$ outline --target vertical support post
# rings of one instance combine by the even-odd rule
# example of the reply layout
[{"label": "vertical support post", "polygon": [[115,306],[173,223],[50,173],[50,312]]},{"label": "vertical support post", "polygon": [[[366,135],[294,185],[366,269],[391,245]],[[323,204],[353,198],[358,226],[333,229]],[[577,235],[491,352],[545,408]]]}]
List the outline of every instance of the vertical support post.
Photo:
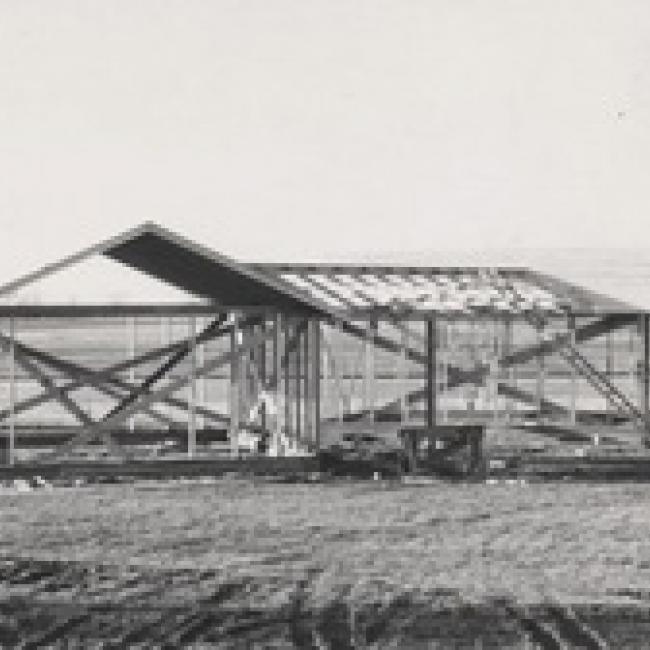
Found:
[{"label": "vertical support post", "polygon": [[[577,422],[577,417],[576,413],[577,407],[577,372],[575,367],[571,363],[570,370],[570,425],[575,426]],[[575,332],[576,328],[575,315],[571,314],[568,317],[568,324],[570,345],[574,348],[576,343]]]},{"label": "vertical support post", "polygon": [[233,457],[237,457],[239,452],[239,432],[240,400],[239,401],[240,377],[239,339],[240,331],[238,325],[238,317],[235,315],[233,319],[233,323],[230,335],[230,351],[231,355],[230,370],[230,380],[229,401],[230,419],[229,436],[231,455]]},{"label": "vertical support post", "polygon": [[[240,424],[246,422],[248,418],[248,410],[250,403],[250,352],[238,355],[239,393],[239,410]],[[238,328],[238,343],[240,342],[247,347],[250,337],[250,324],[244,327]]]},{"label": "vertical support post", "polygon": [[[543,421],[543,416],[542,412],[543,406],[543,401],[545,382],[545,362],[544,355],[539,355],[537,359],[536,395],[537,421],[540,425]],[[537,342],[541,344],[543,340],[543,326],[540,326],[537,330]]]},{"label": "vertical support post", "polygon": [[375,405],[376,401],[375,390],[375,350],[374,341],[378,328],[378,323],[376,319],[371,319],[368,323],[368,325],[364,339],[364,347],[363,356],[364,360],[363,377],[363,409],[366,414],[368,424],[374,431],[375,425]]},{"label": "vertical support post", "polygon": [[[611,331],[606,333],[605,338],[605,376],[611,383],[611,376],[612,376],[614,360],[613,356],[612,333]],[[607,424],[611,426],[614,414],[612,411],[609,400],[605,399],[605,407],[606,411],[605,415]]]},{"label": "vertical support post", "polygon": [[[342,429],[345,419],[345,384],[343,374],[341,370],[341,365],[336,366],[336,361],[332,354],[332,368],[336,370],[337,395],[338,397],[338,419],[340,428]],[[342,337],[342,324],[339,322],[335,331],[335,337]],[[331,343],[330,345],[330,351],[332,350]]]},{"label": "vertical support post", "polygon": [[[137,317],[130,317],[128,320],[129,337],[128,350],[129,358],[134,360],[136,353],[137,323]],[[136,381],[135,366],[131,365],[129,372],[129,380],[132,386]],[[132,415],[129,419],[129,429],[132,434],[135,429],[135,415]]]},{"label": "vertical support post", "polygon": [[[511,352],[513,350],[516,337],[516,332],[519,331],[519,327],[515,328],[518,323],[517,319],[509,319],[510,327],[508,340]],[[518,380],[518,373],[517,364],[510,365],[509,380],[513,388],[517,388]],[[515,400],[508,400],[510,411],[511,420],[512,419],[513,411],[519,411],[519,406],[513,401]]]},{"label": "vertical support post", "polygon": [[284,368],[284,393],[285,397],[284,406],[284,430],[287,440],[291,435],[293,427],[291,401],[291,386],[290,377],[291,355],[288,349],[288,343],[291,330],[288,320],[284,317],[282,321],[283,326],[284,356],[285,361]]},{"label": "vertical support post", "polygon": [[317,453],[320,448],[320,432],[321,410],[321,347],[320,342],[321,338],[320,323],[319,319],[312,319],[312,334],[311,338],[312,346],[312,377],[311,382],[313,399],[312,402],[312,431],[314,448]]},{"label": "vertical support post", "polygon": [[[199,406],[205,407],[206,403],[206,383],[208,379],[206,374],[204,372],[198,380],[198,389],[197,398]],[[205,365],[206,349],[207,342],[204,342],[196,348],[196,363],[200,366]],[[203,415],[197,415],[197,427],[199,431],[205,429],[205,419]],[[205,325],[205,320],[201,319],[198,328],[202,330]],[[197,331],[197,326],[195,322],[194,333]],[[196,339],[194,343],[196,347]]]},{"label": "vertical support post", "polygon": [[260,391],[264,394],[261,396],[262,402],[260,406],[260,422],[263,436],[267,437],[267,407],[265,399],[266,399],[267,385],[267,356],[266,335],[267,327],[266,316],[261,324],[263,339],[259,346],[259,363]]},{"label": "vertical support post", "polygon": [[[513,323],[511,315],[506,315],[504,322],[503,347],[503,355],[506,356],[510,355],[512,348],[512,341]],[[505,397],[505,416],[506,426],[510,425],[512,417],[512,401],[510,397]],[[514,372],[513,371],[513,366],[511,365],[507,371],[508,382],[512,385]]]},{"label": "vertical support post", "polygon": [[8,457],[8,464],[12,466],[15,462],[15,418],[16,387],[15,366],[15,324],[14,317],[10,315],[9,326],[10,345],[9,348],[9,408],[10,412],[9,417],[9,434]]},{"label": "vertical support post", "polygon": [[650,314],[643,314],[643,415],[645,419],[646,442],[650,436],[650,347]]},{"label": "vertical support post", "polygon": [[[166,338],[165,318],[161,314],[159,322],[159,337],[160,347],[165,346],[168,342]],[[160,386],[167,382],[162,378],[159,383]]]},{"label": "vertical support post", "polygon": [[630,327],[629,329],[628,346],[629,374],[628,381],[630,395],[634,394],[635,386],[636,362],[636,342],[634,328]]},{"label": "vertical support post", "polygon": [[[166,342],[171,344],[173,336],[173,317],[169,316],[167,320],[167,333]],[[168,414],[171,418],[172,415],[173,407],[170,405],[168,408]],[[167,378],[170,383],[173,379],[172,374],[170,373]],[[171,423],[168,427],[172,427]]]},{"label": "vertical support post", "polygon": [[273,322],[273,344],[272,348],[273,356],[273,377],[275,378],[274,397],[274,406],[273,437],[272,446],[274,455],[279,455],[280,442],[281,436],[281,424],[282,420],[281,407],[282,402],[281,397],[281,356],[280,352],[281,338],[282,317],[280,313],[276,313]]},{"label": "vertical support post", "polygon": [[498,388],[500,379],[500,368],[499,364],[501,332],[501,322],[495,317],[492,322],[492,344],[491,367],[491,374],[492,386],[491,388],[493,404],[493,423],[494,427],[498,427],[500,418],[499,405],[499,392]]},{"label": "vertical support post", "polygon": [[197,362],[196,339],[196,317],[191,315],[188,319],[188,336],[190,340],[190,373],[189,390],[190,394],[189,399],[188,419],[187,428],[187,454],[188,458],[193,458],[195,454],[196,442],[196,407],[197,391],[196,372]]},{"label": "vertical support post", "polygon": [[449,369],[451,351],[452,347],[451,343],[452,333],[452,321],[447,320],[443,320],[442,325],[442,342],[441,347],[443,347],[442,353],[441,386],[441,399],[442,419],[445,424],[449,423],[448,391]]},{"label": "vertical support post", "polygon": [[426,322],[427,334],[427,404],[426,423],[428,429],[433,429],[436,425],[437,396],[436,357],[436,320],[433,316],[428,318]]},{"label": "vertical support post", "polygon": [[298,340],[295,349],[295,353],[294,357],[295,361],[294,370],[295,368],[295,438],[297,443],[302,442],[302,410],[301,369],[301,339],[302,335],[297,328],[297,334]]},{"label": "vertical support post", "polygon": [[303,362],[302,366],[303,378],[303,393],[304,397],[303,422],[304,439],[307,445],[311,447],[313,430],[312,427],[312,388],[310,379],[311,357],[310,337],[311,321],[307,319],[303,340]]},{"label": "vertical support post", "polygon": [[409,334],[408,330],[405,326],[401,332],[401,340],[398,372],[399,376],[400,390],[400,418],[402,426],[406,426],[409,421],[409,406],[407,396],[408,392],[408,366],[407,351],[409,343]]},{"label": "vertical support post", "polygon": [[329,352],[326,345],[321,347],[321,340],[324,336],[321,330],[320,320],[317,320],[316,323],[318,351],[322,350],[322,363],[320,351],[319,354],[319,366],[322,366],[322,383],[319,392],[319,410],[322,409],[328,416],[330,413],[331,389],[330,384],[330,363]]}]

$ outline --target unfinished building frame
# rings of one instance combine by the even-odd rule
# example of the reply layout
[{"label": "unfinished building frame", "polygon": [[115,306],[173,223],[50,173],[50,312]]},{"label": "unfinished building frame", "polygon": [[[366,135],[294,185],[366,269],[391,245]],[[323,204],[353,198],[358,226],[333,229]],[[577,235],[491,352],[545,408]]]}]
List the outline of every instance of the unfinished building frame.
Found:
[{"label": "unfinished building frame", "polygon": [[[649,316],[619,301],[526,269],[512,269],[243,264],[149,223],[0,287],[0,344],[2,357],[0,425],[1,461],[10,465],[29,459],[57,461],[82,449],[100,448],[105,456],[127,458],[172,453],[194,458],[259,454],[270,456],[309,455],[351,433],[388,440],[401,428],[416,425],[432,428],[441,423],[481,423],[495,431],[512,430],[523,440],[531,429],[555,441],[593,441],[595,422],[604,433],[623,429],[630,440],[644,443],[650,426]],[[187,293],[188,303],[55,303],[26,301],[20,291],[94,256],[103,256]]]}]

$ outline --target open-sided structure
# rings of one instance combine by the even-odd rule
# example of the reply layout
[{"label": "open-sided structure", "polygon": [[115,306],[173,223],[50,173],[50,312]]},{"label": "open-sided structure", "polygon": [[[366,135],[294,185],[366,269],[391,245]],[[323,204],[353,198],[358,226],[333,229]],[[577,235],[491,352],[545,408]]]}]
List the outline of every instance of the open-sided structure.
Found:
[{"label": "open-sided structure", "polygon": [[309,454],[352,435],[390,442],[401,427],[442,423],[484,423],[504,439],[525,441],[531,430],[549,440],[592,440],[594,422],[608,426],[602,439],[619,430],[632,443],[643,442],[649,425],[649,315],[611,298],[525,268],[445,268],[335,265],[257,264],[239,262],[151,223],[145,224],[0,287],[0,463],[66,458],[99,449],[104,456],[132,457],[180,454],[195,458],[259,454],[273,456]]}]

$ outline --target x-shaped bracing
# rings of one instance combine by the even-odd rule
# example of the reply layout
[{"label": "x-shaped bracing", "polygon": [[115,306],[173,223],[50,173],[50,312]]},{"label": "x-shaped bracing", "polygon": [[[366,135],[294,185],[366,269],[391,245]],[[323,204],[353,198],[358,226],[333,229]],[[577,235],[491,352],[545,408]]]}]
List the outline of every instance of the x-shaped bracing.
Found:
[{"label": "x-shaped bracing", "polygon": [[[506,368],[525,363],[538,357],[552,354],[571,342],[571,333],[561,333],[548,340],[531,345],[503,356],[498,361],[499,367]],[[576,330],[575,335],[576,342],[584,342],[612,330],[635,322],[636,316],[628,314],[618,314],[606,316],[591,322]],[[469,383],[481,383],[490,372],[490,366],[486,364],[477,364],[473,369],[462,369],[455,366],[448,366],[448,380],[444,389],[450,390]],[[525,391],[499,381],[497,387],[499,393],[521,402],[532,404],[538,403],[537,398]],[[402,353],[402,345],[376,333],[372,337],[375,345],[392,352]],[[549,400],[542,400],[541,405],[543,411],[551,413],[567,414],[568,410],[563,406]],[[408,359],[422,365],[426,364],[426,355],[407,346],[404,351]],[[344,321],[340,324],[344,331],[356,337],[366,337],[366,332],[352,323]],[[414,404],[426,396],[426,388],[408,392],[406,398],[409,404]],[[375,411],[378,415],[389,413],[399,406],[401,397],[384,405]],[[365,416],[365,410],[348,415],[353,420]]]}]

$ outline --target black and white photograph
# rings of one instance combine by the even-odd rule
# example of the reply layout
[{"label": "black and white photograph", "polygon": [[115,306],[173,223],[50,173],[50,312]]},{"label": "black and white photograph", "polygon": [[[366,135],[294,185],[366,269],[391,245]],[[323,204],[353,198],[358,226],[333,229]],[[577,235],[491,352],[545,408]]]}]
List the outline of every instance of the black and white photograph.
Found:
[{"label": "black and white photograph", "polygon": [[632,0],[0,0],[0,649],[471,650],[650,649],[650,2]]}]

